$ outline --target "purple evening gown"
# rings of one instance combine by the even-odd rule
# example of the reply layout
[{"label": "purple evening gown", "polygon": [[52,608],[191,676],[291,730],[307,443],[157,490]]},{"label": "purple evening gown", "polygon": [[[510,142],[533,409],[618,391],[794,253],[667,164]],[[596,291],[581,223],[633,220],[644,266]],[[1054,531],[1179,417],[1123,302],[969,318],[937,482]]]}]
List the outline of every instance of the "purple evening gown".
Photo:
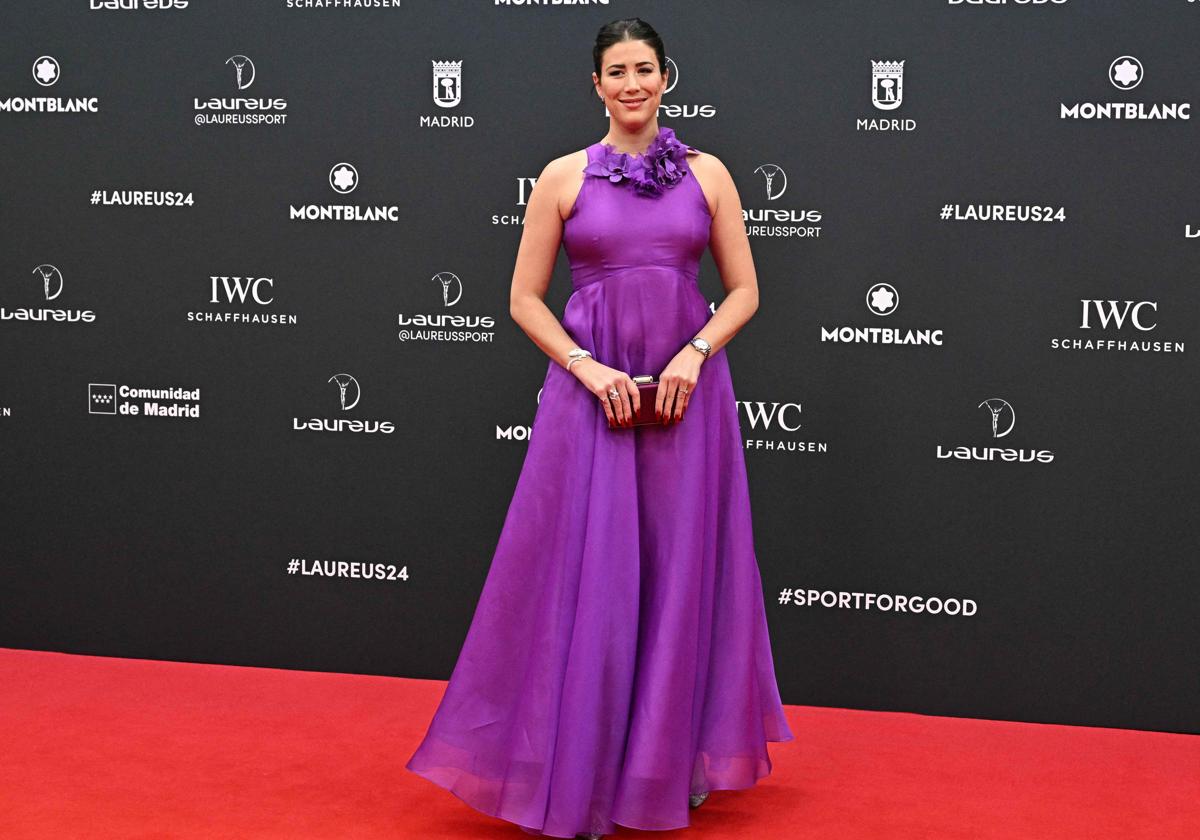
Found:
[{"label": "purple evening gown", "polygon": [[[660,831],[689,826],[688,794],[750,787],[772,770],[766,742],[792,740],[775,679],[760,574],[755,557],[743,444],[725,348],[705,360],[682,422],[610,430],[600,401],[559,364],[550,360],[523,465],[464,645],[428,731],[405,767],[455,794],[475,809],[522,826],[527,833],[570,838],[585,832],[613,834],[617,825]],[[633,375],[658,374],[706,323],[711,313],[697,282],[699,261],[708,243],[711,219],[703,192],[684,163],[685,177],[657,196],[638,195],[630,184],[587,175],[562,235],[574,284],[561,321],[568,334],[600,362]],[[587,148],[589,163],[606,155],[600,143]]]}]

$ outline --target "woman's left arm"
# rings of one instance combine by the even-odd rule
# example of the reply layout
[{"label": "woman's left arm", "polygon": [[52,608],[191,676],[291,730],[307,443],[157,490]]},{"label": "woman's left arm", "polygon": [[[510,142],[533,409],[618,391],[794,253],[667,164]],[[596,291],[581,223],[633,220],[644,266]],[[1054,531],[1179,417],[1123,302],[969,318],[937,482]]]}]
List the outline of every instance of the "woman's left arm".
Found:
[{"label": "woman's left arm", "polygon": [[757,278],[749,241],[745,229],[742,204],[735,184],[728,170],[720,159],[710,154],[700,154],[692,165],[699,170],[701,183],[714,209],[710,237],[710,249],[727,295],[698,335],[708,341],[714,351],[728,343],[753,315],[757,309],[759,299]]},{"label": "woman's left arm", "polygon": [[[699,173],[698,181],[706,194],[712,215],[709,246],[727,294],[697,335],[711,345],[710,355],[730,341],[757,311],[759,298],[756,273],[743,218],[741,201],[732,177],[720,158],[703,152],[690,162],[693,175]],[[663,420],[681,419],[706,357],[692,346],[686,344],[661,373],[657,409],[661,416],[663,405],[674,405],[674,411]]]}]

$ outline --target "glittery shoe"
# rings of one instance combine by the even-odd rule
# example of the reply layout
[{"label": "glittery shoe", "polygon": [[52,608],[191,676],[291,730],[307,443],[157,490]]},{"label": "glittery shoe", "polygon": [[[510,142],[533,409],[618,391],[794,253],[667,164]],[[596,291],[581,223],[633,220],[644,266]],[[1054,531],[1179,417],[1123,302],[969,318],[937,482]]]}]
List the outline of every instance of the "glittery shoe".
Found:
[{"label": "glittery shoe", "polygon": [[707,798],[710,792],[706,792],[698,794],[689,794],[689,807],[693,809],[699,807]]}]

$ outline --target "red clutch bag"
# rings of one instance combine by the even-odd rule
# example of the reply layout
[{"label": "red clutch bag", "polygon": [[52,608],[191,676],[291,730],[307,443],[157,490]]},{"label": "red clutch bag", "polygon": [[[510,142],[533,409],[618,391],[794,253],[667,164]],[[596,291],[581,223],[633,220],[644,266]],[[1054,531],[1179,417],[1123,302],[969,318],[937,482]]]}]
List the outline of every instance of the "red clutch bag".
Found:
[{"label": "red clutch bag", "polygon": [[661,420],[655,416],[655,406],[659,382],[651,375],[639,375],[630,377],[637,384],[640,400],[640,407],[633,419],[632,425],[660,424]]}]

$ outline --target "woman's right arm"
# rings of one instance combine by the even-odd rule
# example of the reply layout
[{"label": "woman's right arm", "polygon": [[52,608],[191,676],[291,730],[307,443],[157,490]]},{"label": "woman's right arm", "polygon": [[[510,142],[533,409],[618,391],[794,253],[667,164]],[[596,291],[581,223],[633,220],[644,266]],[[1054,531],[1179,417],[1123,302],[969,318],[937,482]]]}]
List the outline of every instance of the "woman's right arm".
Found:
[{"label": "woman's right arm", "polygon": [[[569,156],[549,162],[537,179],[527,202],[522,235],[517,254],[510,294],[510,316],[540,349],[565,368],[569,360],[567,354],[576,344],[544,302],[562,238],[563,224],[558,201],[566,187]],[[572,372],[587,361],[572,366]]]},{"label": "woman's right arm", "polygon": [[[575,153],[550,162],[538,177],[527,202],[524,224],[515,264],[510,294],[510,315],[535,344],[564,369],[570,360],[567,353],[578,344],[566,331],[544,302],[561,242],[564,224],[558,199],[568,192],[577,195],[585,153]],[[640,404],[639,391],[628,373],[607,367],[594,358],[586,358],[572,365],[570,370],[601,402],[611,424],[629,425]],[[616,388],[621,397],[611,401],[607,396],[610,388]]]}]

